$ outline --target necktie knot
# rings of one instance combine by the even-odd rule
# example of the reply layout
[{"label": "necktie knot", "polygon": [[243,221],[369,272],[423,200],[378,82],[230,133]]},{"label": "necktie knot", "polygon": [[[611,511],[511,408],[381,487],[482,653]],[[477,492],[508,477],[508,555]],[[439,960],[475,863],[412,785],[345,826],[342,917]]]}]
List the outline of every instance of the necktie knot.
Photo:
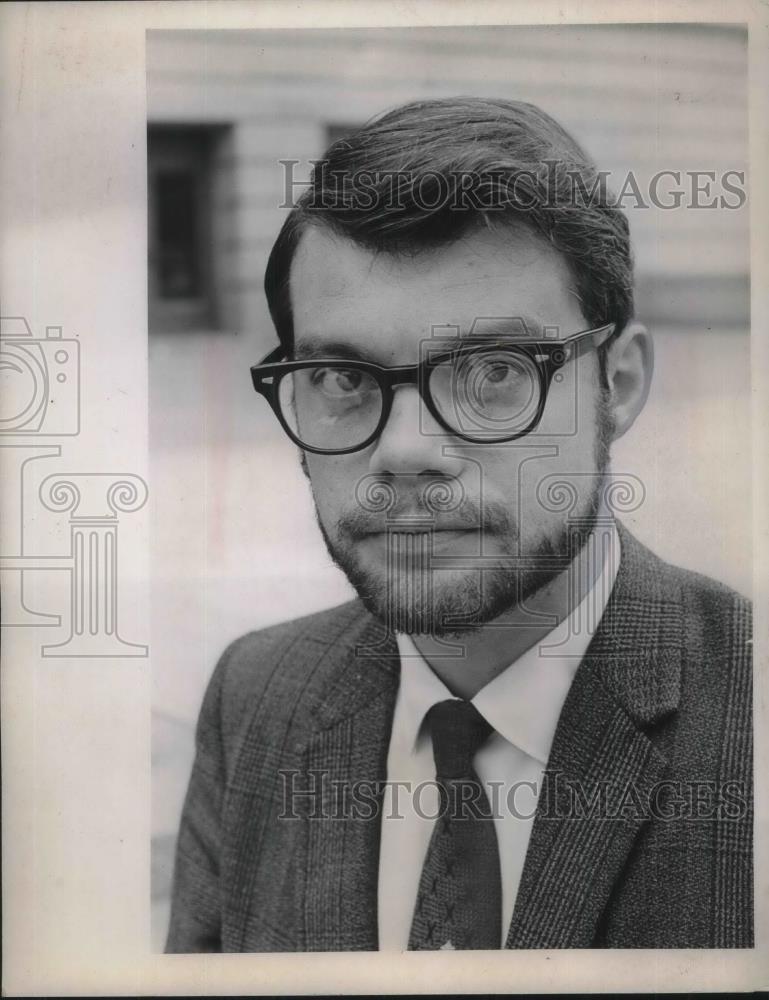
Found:
[{"label": "necktie knot", "polygon": [[435,704],[426,715],[431,731],[437,779],[454,779],[471,777],[473,773],[472,762],[474,756],[493,730],[491,726],[471,702],[459,699],[450,699]]}]

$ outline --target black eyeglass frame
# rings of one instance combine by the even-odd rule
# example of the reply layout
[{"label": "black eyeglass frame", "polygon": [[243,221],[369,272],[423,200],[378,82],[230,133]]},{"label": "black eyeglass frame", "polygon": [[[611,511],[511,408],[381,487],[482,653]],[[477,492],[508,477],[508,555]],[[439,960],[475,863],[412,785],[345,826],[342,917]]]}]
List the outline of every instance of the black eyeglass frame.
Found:
[{"label": "black eyeglass frame", "polygon": [[[399,385],[416,385],[422,400],[437,423],[450,435],[475,444],[502,444],[521,438],[535,430],[542,418],[553,378],[558,370],[600,334],[609,334],[600,341],[592,341],[592,346],[597,349],[609,340],[616,328],[614,322],[602,326],[577,332],[562,340],[536,341],[509,341],[474,339],[444,352],[437,353],[413,365],[386,367],[368,361],[335,357],[285,361],[285,349],[280,345],[250,369],[254,390],[266,399],[289,438],[304,451],[325,455],[343,455],[363,450],[375,441],[384,430],[392,408],[393,390]],[[473,436],[457,431],[442,417],[431,395],[429,387],[430,370],[439,365],[466,355],[494,349],[524,354],[535,363],[540,383],[540,397],[537,408],[529,424],[522,430],[499,437]],[[333,366],[368,373],[376,380],[382,394],[382,412],[375,430],[361,444],[341,449],[326,449],[308,445],[297,437],[283,415],[278,389],[281,379],[292,372],[324,365]]]}]

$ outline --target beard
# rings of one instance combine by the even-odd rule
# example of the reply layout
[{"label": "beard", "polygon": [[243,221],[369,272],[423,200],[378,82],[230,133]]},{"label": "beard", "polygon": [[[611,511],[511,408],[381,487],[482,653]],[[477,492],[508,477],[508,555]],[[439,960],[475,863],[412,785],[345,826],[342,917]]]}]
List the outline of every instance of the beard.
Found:
[{"label": "beard", "polygon": [[[333,539],[318,516],[318,523],[330,556],[351,582],[365,607],[392,632],[455,639],[474,631],[527,602],[561,575],[581,552],[593,532],[597,522],[614,429],[607,388],[600,387],[594,453],[596,470],[587,493],[580,498],[557,529],[524,550],[519,528],[507,505],[487,501],[482,505],[464,499],[451,507],[451,528],[463,527],[477,534],[480,551],[473,554],[477,567],[452,562],[452,556],[434,550],[435,531],[429,522],[438,523],[452,484],[437,477],[426,479],[431,484],[414,497],[402,511],[388,510],[386,523],[361,509],[345,514],[337,522]],[[361,558],[360,543],[374,533],[386,539],[386,559],[371,567]],[[383,474],[373,486],[384,485],[389,496],[393,494],[391,478]],[[491,539],[497,544],[494,556],[482,551]],[[437,506],[430,499],[432,486],[440,501]]]}]

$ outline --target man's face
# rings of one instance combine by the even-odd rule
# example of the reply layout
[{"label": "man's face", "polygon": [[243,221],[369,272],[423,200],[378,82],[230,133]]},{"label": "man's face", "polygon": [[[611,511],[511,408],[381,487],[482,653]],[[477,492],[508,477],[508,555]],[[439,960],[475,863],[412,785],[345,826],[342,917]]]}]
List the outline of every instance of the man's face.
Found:
[{"label": "man's face", "polygon": [[[508,444],[474,444],[446,432],[429,414],[414,385],[396,387],[390,416],[379,439],[359,452],[336,456],[305,454],[320,527],[331,554],[371,610],[398,631],[453,635],[494,619],[549,584],[574,557],[567,521],[583,540],[594,522],[609,419],[601,405],[597,352],[589,351],[566,363],[553,381],[541,422],[534,432]],[[291,270],[291,290],[297,358],[308,348],[338,357],[337,344],[365,359],[387,366],[415,364],[424,357],[424,342],[435,338],[437,327],[456,326],[460,338],[484,333],[483,317],[523,319],[531,336],[542,336],[542,328],[557,328],[560,339],[587,327],[569,270],[562,257],[529,231],[475,231],[451,246],[409,257],[372,253],[320,229],[310,228],[302,237]],[[511,341],[522,338],[521,322],[511,325]],[[571,494],[557,487],[558,480],[567,483]]]}]

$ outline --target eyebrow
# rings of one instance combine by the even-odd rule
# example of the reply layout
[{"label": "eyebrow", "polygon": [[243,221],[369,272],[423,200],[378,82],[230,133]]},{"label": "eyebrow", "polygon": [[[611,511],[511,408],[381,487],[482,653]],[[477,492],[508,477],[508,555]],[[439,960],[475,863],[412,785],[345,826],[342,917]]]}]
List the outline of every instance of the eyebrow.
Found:
[{"label": "eyebrow", "polygon": [[559,329],[556,325],[547,328],[538,320],[532,317],[520,315],[519,316],[497,317],[477,317],[474,322],[469,335],[459,339],[469,339],[485,337],[513,337],[522,341],[529,340],[542,340],[545,329]]},{"label": "eyebrow", "polygon": [[[477,317],[468,334],[451,336],[448,332],[444,335],[436,335],[435,339],[439,341],[465,341],[484,338],[499,338],[510,337],[523,342],[527,340],[542,340],[545,328],[554,330],[557,338],[558,326],[544,327],[541,322],[530,317],[518,316],[514,317]],[[346,341],[336,340],[326,340],[318,337],[311,336],[298,339],[294,346],[293,355],[296,360],[309,360],[327,358],[341,358],[349,360],[372,361],[371,355]],[[435,326],[436,330],[457,330],[457,326],[448,324],[442,327]]]},{"label": "eyebrow", "polygon": [[293,355],[296,360],[308,360],[328,358],[341,358],[349,360],[355,360],[368,361],[372,360],[367,354],[349,343],[342,341],[329,341],[314,337],[306,337],[297,341],[294,346]]}]

